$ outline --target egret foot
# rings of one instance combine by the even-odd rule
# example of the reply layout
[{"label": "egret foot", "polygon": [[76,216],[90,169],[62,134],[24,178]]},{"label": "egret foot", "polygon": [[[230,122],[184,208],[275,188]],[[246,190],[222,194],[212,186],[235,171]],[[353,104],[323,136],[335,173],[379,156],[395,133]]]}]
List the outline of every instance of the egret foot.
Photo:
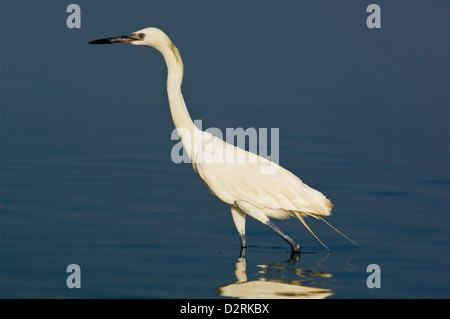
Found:
[{"label": "egret foot", "polygon": [[300,245],[287,235],[283,232],[275,225],[270,221],[269,221],[265,224],[276,233],[283,239],[287,242],[288,242],[291,247],[292,251],[292,253],[299,253],[300,251]]},{"label": "egret foot", "polygon": [[292,251],[289,261],[288,259],[287,262],[289,264],[296,264],[294,263],[300,259],[300,252],[294,251]]}]

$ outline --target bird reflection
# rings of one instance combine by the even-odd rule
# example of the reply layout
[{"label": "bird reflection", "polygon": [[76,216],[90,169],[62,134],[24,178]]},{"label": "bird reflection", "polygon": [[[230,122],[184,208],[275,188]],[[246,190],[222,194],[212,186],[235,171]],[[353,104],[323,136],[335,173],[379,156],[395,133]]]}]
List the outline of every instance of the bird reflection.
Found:
[{"label": "bird reflection", "polygon": [[[247,272],[246,270],[247,266],[244,249],[236,264],[235,276],[237,280],[235,283],[223,286],[217,289],[220,296],[229,297],[239,299],[323,299],[332,295],[332,290],[328,289],[306,286],[302,284],[302,277],[303,281],[309,277],[332,277],[332,275],[322,271],[310,270],[304,270],[296,268],[287,268],[284,263],[272,265],[258,265],[261,269],[257,273],[265,276],[252,281],[248,281]],[[286,280],[276,279],[280,272],[292,272],[300,278],[297,280]],[[286,263],[291,264],[295,261],[292,258]]]}]

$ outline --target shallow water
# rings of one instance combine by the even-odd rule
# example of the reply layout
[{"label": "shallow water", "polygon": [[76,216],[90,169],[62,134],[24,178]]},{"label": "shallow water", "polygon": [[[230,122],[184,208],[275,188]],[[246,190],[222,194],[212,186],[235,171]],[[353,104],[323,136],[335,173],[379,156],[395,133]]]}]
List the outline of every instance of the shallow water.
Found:
[{"label": "shallow water", "polygon": [[[117,3],[78,1],[82,11],[82,29],[67,30],[65,5],[1,3],[1,34],[6,44],[1,48],[0,165],[0,298],[228,298],[232,297],[309,298],[450,298],[448,196],[450,183],[448,137],[449,103],[448,43],[442,41],[449,32],[445,14],[449,6],[441,1],[425,8],[408,2],[408,11],[401,4],[379,3],[383,10],[382,30],[369,30],[365,25],[365,7],[353,0],[344,5],[323,1],[317,4],[276,5],[264,2],[215,6],[206,2],[198,5],[136,2],[138,13]],[[173,127],[165,93],[165,67],[159,54],[149,49],[121,46],[90,46],[88,40],[125,33],[150,25],[164,28],[180,49],[186,68],[183,92],[193,119],[201,119],[204,127],[280,128],[280,164],[328,196],[335,206],[329,221],[362,246],[356,247],[319,221],[309,220],[310,226],[331,250],[330,254],[295,220],[273,222],[302,245],[301,258],[291,260],[288,245],[259,222],[247,219],[247,254],[241,259],[239,241],[228,207],[212,196],[189,164],[173,164],[170,154],[176,142],[170,138]],[[78,264],[81,268],[81,289],[67,289],[67,265]],[[378,264],[381,270],[381,288],[367,288],[367,265]]]}]

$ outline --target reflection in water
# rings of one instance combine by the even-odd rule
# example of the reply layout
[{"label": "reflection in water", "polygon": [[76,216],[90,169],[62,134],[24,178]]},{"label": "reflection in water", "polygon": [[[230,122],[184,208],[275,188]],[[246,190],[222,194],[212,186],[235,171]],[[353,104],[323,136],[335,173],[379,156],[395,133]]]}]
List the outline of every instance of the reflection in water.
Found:
[{"label": "reflection in water", "polygon": [[321,271],[309,270],[305,270],[294,268],[286,268],[283,264],[269,265],[257,265],[262,269],[257,272],[270,278],[258,278],[258,280],[250,281],[247,280],[246,266],[247,266],[245,256],[241,255],[236,264],[236,268],[235,275],[237,279],[236,283],[231,284],[218,288],[218,294],[221,296],[242,299],[322,299],[334,295],[330,289],[317,288],[303,285],[301,279],[295,280],[285,280],[275,279],[281,270],[281,272],[289,271],[293,272],[301,278],[314,277],[332,277],[332,275]]}]

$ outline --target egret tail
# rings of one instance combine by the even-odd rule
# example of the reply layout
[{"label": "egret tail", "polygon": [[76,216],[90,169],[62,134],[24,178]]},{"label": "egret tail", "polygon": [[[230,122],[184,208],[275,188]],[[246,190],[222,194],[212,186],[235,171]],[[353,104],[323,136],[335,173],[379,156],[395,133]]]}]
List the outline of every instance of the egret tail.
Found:
[{"label": "egret tail", "polygon": [[309,231],[330,253],[332,251],[319,239],[309,227],[304,220],[300,215],[297,215],[298,218]]},{"label": "egret tail", "polygon": [[323,221],[330,227],[341,235],[348,240],[357,246],[361,246],[359,244],[354,241],[337,229],[333,226],[321,216],[319,215],[318,217]]}]

